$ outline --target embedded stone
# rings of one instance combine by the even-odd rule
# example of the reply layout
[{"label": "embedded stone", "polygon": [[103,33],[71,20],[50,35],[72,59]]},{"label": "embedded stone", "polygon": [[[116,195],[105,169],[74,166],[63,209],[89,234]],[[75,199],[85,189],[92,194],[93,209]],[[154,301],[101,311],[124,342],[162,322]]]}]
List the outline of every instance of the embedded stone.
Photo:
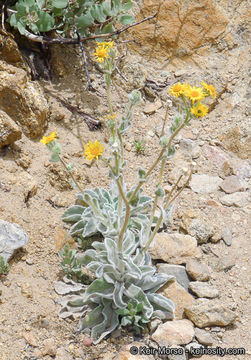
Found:
[{"label": "embedded stone", "polygon": [[175,281],[172,282],[170,281],[159,290],[158,293],[159,293],[173,301],[175,305],[175,319],[177,320],[184,319],[185,317],[184,309],[188,306],[191,306],[195,301],[194,297],[185,290],[180,284]]},{"label": "embedded stone", "polygon": [[229,325],[233,323],[237,317],[235,313],[226,307],[211,300],[200,298],[202,299],[197,299],[195,303],[191,306],[185,308],[185,314],[197,327],[202,328],[209,326],[225,326]]},{"label": "embedded stone", "polygon": [[247,206],[248,205],[250,201],[249,196],[249,194],[245,192],[234,192],[236,193],[228,194],[226,195],[221,198],[220,197],[220,202],[224,205],[228,206],[243,207]]},{"label": "embedded stone", "polygon": [[4,146],[9,145],[22,138],[22,132],[21,130],[11,118],[11,117],[7,115],[4,111],[0,110],[0,148]]},{"label": "embedded stone", "polygon": [[172,264],[182,264],[187,262],[190,257],[200,256],[201,253],[199,248],[197,248],[197,242],[195,238],[189,235],[179,234],[180,233],[170,234],[162,232],[156,235],[154,239],[154,243],[151,249],[150,248],[150,253],[153,259],[160,259]]},{"label": "embedded stone", "polygon": [[6,262],[7,262],[12,255],[15,250],[22,247],[27,244],[27,243],[29,239],[28,235],[26,234],[18,224],[8,222],[0,219],[0,256],[2,256]]},{"label": "embedded stone", "polygon": [[153,334],[152,337],[160,346],[164,346],[177,345],[187,344],[193,340],[194,334],[194,328],[192,322],[186,319],[178,320],[168,321],[163,324],[161,324]]},{"label": "embedded stone", "polygon": [[199,297],[202,298],[215,298],[219,296],[219,291],[206,283],[204,282],[196,281],[194,282],[190,282],[189,287],[191,291]]},{"label": "embedded stone", "polygon": [[202,194],[211,193],[216,191],[219,190],[219,187],[222,181],[221,177],[215,176],[211,176],[204,174],[203,175],[193,174],[189,185],[194,192]]},{"label": "embedded stone", "polygon": [[207,346],[211,346],[213,343],[213,339],[210,333],[209,332],[199,328],[195,328],[195,336],[199,343],[200,343]]},{"label": "embedded stone", "polygon": [[220,188],[226,193],[229,194],[237,192],[244,190],[244,187],[238,176],[232,175],[227,177],[226,177],[224,181],[220,184]]},{"label": "embedded stone", "polygon": [[47,118],[49,113],[48,104],[41,87],[38,83],[29,81],[26,71],[8,64],[0,60],[0,108],[11,117],[14,122],[19,125],[24,133],[31,138],[35,138],[42,134],[47,124]]},{"label": "embedded stone", "polygon": [[197,259],[189,259],[187,262],[186,266],[186,270],[193,280],[203,281],[207,281],[210,279],[210,275],[208,267]]},{"label": "embedded stone", "polygon": [[156,264],[156,266],[159,272],[174,276],[177,282],[187,290],[188,290],[189,284],[190,281],[186,271],[185,267],[181,265],[168,264],[162,263],[158,263],[160,264]]}]

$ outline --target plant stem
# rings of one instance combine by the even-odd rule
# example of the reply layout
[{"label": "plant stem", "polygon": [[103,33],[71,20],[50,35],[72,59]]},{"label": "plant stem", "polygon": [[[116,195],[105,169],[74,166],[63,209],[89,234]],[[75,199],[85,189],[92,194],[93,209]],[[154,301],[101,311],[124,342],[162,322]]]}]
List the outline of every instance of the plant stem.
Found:
[{"label": "plant stem", "polygon": [[83,191],[82,189],[76,180],[71,172],[72,171],[69,171],[66,164],[63,159],[59,156],[60,161],[66,170],[68,172],[74,183],[77,187],[80,192],[82,193]]},{"label": "plant stem", "polygon": [[153,232],[152,232],[151,236],[147,242],[144,248],[143,247],[143,252],[146,253],[146,252],[149,248],[156,234],[160,227],[161,223],[163,219],[163,215],[161,213],[161,216],[160,216],[156,225]]},{"label": "plant stem", "polygon": [[[154,217],[155,212],[157,207],[159,197],[157,196],[159,195],[155,195],[154,203],[153,205],[152,212],[150,218],[148,227],[146,233],[146,237],[148,240],[150,233]],[[159,178],[159,182],[158,182],[157,186],[161,186],[162,182],[163,174],[164,167],[166,162],[166,159],[163,159],[161,165],[161,169]]]},{"label": "plant stem", "polygon": [[[161,215],[155,227],[153,232],[152,232],[151,236],[145,246],[143,250],[144,254],[148,250],[154,238],[160,227],[163,217],[163,215]],[[187,180],[182,187],[172,199],[168,201],[164,208],[166,211],[168,208],[173,202],[180,194],[188,184],[191,178],[192,174],[192,169]],[[169,195],[169,200],[171,195],[171,194],[177,186],[182,176],[183,175],[181,175],[173,187]]]},{"label": "plant stem", "polygon": [[116,179],[116,181],[119,191],[124,202],[126,207],[126,213],[123,226],[121,230],[119,235],[118,246],[119,251],[122,251],[122,247],[124,234],[126,230],[130,217],[130,206],[128,201],[126,198],[121,185],[119,179]]},{"label": "plant stem", "polygon": [[[165,204],[165,208],[166,210],[169,206],[180,194],[188,184],[189,183],[192,176],[192,169],[187,180],[182,187],[171,200],[168,201],[166,205]],[[170,199],[170,197],[168,198]]]},{"label": "plant stem", "polygon": [[171,196],[175,189],[178,185],[182,177],[182,175],[180,175],[178,179],[172,188],[168,195],[166,199],[166,203],[168,203],[170,198],[171,198]]},{"label": "plant stem", "polygon": [[113,114],[113,112],[111,100],[111,75],[109,74],[107,74],[107,98],[109,110],[111,117]]},{"label": "plant stem", "polygon": [[[171,136],[166,147],[162,149],[158,157],[153,164],[144,177],[145,180],[151,173],[157,165],[161,159],[166,149],[169,149],[172,142],[175,137],[185,125],[185,122],[183,122],[181,126],[178,128],[176,130]],[[139,182],[136,188],[133,193],[130,197],[129,200],[129,204],[133,199],[144,182],[140,181]]]}]

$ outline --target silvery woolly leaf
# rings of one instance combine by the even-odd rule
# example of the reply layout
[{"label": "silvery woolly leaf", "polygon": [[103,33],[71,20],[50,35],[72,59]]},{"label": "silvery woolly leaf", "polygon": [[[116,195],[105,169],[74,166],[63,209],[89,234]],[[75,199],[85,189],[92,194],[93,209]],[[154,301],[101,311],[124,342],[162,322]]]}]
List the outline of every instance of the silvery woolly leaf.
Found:
[{"label": "silvery woolly leaf", "polygon": [[128,289],[124,292],[125,295],[131,299],[133,298],[144,305],[144,314],[149,320],[151,317],[153,312],[153,308],[147,296],[142,290],[142,289],[138,287],[133,284],[131,284]]},{"label": "silvery woolly leaf", "polygon": [[142,250],[143,249],[137,248],[136,253],[136,254],[133,259],[133,262],[138,266],[140,266],[144,264],[145,262],[145,256]]},{"label": "silvery woolly leaf", "polygon": [[99,323],[103,318],[102,313],[103,305],[99,305],[93,310],[88,313],[87,314],[84,318],[79,321],[79,324],[78,331],[81,331],[85,329],[86,328],[90,328]]},{"label": "silvery woolly leaf", "polygon": [[159,310],[164,311],[167,315],[167,313],[171,313],[173,315],[175,311],[175,306],[173,302],[169,299],[160,294],[147,294],[148,299],[153,306],[154,308],[154,310]]},{"label": "silvery woolly leaf", "polygon": [[104,307],[102,313],[104,319],[103,322],[93,327],[92,332],[92,337],[94,340],[93,344],[95,344],[99,343],[102,339],[116,329],[119,324],[118,316],[111,306],[111,302],[107,302]]},{"label": "silvery woolly leaf", "polygon": [[123,241],[122,248],[122,252],[125,254],[130,255],[135,252],[136,249],[138,245],[138,242],[136,242],[135,235],[131,232],[133,231],[127,230],[125,237]]},{"label": "silvery woolly leaf", "polygon": [[118,267],[121,260],[119,259],[117,245],[114,240],[113,240],[109,238],[105,238],[105,240],[104,241],[107,253],[107,257],[109,262],[110,263],[115,265],[115,267]]},{"label": "silvery woolly leaf", "polygon": [[66,222],[78,222],[81,218],[81,216],[85,209],[83,206],[77,205],[73,205],[66,210],[62,216],[62,220]]},{"label": "silvery woolly leaf", "polygon": [[92,245],[95,249],[99,251],[100,250],[105,250],[105,246],[103,242],[96,241],[92,243]]},{"label": "silvery woolly leaf", "polygon": [[174,278],[173,276],[165,276],[167,274],[163,274],[164,276],[161,276],[161,274],[157,274],[154,276],[144,276],[140,282],[140,283],[136,284],[144,291],[154,293],[160,288],[167,282],[171,279],[175,279]]},{"label": "silvery woolly leaf", "polygon": [[114,304],[115,304],[117,308],[123,308],[127,306],[127,303],[123,301],[123,295],[125,287],[123,283],[121,282],[116,282],[115,285],[114,293],[113,294],[113,298]]},{"label": "silvery woolly leaf", "polygon": [[88,265],[89,263],[95,259],[96,259],[97,253],[94,249],[88,249],[88,251],[87,249],[82,257],[81,255],[80,262],[80,263],[84,265]]},{"label": "silvery woolly leaf", "polygon": [[82,233],[82,236],[85,237],[89,237],[96,234],[97,233],[97,229],[96,222],[95,218],[93,218],[89,220],[86,224]]},{"label": "silvery woolly leaf", "polygon": [[86,223],[86,221],[82,220],[79,221],[72,226],[70,230],[70,234],[73,236],[75,235],[82,234],[83,231],[85,227]]},{"label": "silvery woolly leaf", "polygon": [[79,291],[84,289],[83,285],[79,284],[75,284],[73,285],[67,284],[61,281],[57,281],[59,282],[54,282],[54,288],[57,294],[63,295],[73,293],[79,292]]},{"label": "silvery woolly leaf", "polygon": [[100,262],[98,261],[92,261],[86,265],[87,269],[92,272],[95,273],[100,266]]},{"label": "silvery woolly leaf", "polygon": [[97,279],[92,282],[88,287],[86,291],[86,295],[88,299],[91,296],[100,296],[103,298],[112,298],[112,294],[114,289],[114,286],[111,284],[107,282],[102,278],[101,279]]},{"label": "silvery woolly leaf", "polygon": [[125,267],[126,271],[126,274],[132,276],[136,279],[141,279],[142,275],[140,268],[133,262],[133,258],[132,260],[130,256],[124,255],[124,258],[123,263]]},{"label": "silvery woolly leaf", "polygon": [[153,276],[155,274],[156,270],[156,268],[152,266],[146,265],[142,265],[144,266],[140,266],[140,269],[142,273],[142,278],[146,276]]}]

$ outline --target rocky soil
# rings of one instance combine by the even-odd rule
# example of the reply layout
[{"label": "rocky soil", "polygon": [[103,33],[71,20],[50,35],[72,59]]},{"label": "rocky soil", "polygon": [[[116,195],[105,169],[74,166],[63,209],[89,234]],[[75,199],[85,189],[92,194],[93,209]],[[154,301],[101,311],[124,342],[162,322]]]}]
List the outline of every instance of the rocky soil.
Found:
[{"label": "rocky soil", "polygon": [[[87,92],[85,75],[79,49],[75,47],[52,47],[50,57],[51,80],[48,80],[48,71],[38,54],[36,46],[18,41],[20,49],[12,35],[0,32],[0,219],[20,226],[29,237],[29,241],[24,248],[17,250],[11,259],[9,275],[0,277],[0,360],[82,360],[102,359],[107,360],[135,360],[168,358],[155,355],[131,355],[129,349],[133,346],[169,346],[183,349],[183,355],[170,355],[169,360],[183,360],[196,357],[189,353],[191,348],[245,348],[246,355],[224,355],[225,360],[250,360],[251,301],[250,272],[250,148],[250,107],[248,2],[239,0],[163,1],[144,0],[137,18],[157,12],[156,19],[133,28],[128,34],[121,37],[118,49],[122,57],[118,64],[123,77],[118,73],[114,76],[113,99],[117,113],[121,115],[127,94],[136,87],[142,90],[143,100],[136,110],[132,128],[126,136],[125,154],[127,162],[126,181],[130,186],[134,183],[137,166],[150,167],[158,152],[160,132],[166,104],[173,100],[168,94],[169,85],[179,81],[197,85],[203,80],[215,86],[218,96],[211,104],[209,115],[202,119],[193,120],[176,141],[176,156],[165,166],[164,185],[167,193],[185,168],[195,167],[189,186],[176,201],[171,227],[157,235],[151,254],[158,271],[175,275],[176,280],[160,289],[161,293],[173,300],[176,306],[175,320],[163,323],[153,320],[148,333],[139,338],[128,332],[117,332],[96,346],[91,345],[87,334],[76,334],[76,320],[64,320],[56,316],[61,307],[56,303],[59,296],[54,289],[54,283],[63,277],[57,252],[62,248],[67,228],[61,221],[61,215],[75,200],[75,192],[69,184],[69,179],[64,169],[49,162],[49,152],[39,141],[41,137],[55,131],[64,151],[64,161],[75,163],[75,174],[84,189],[99,186],[108,187],[107,168],[99,162],[91,166],[83,157],[82,146],[90,140],[104,141],[105,133],[103,129],[90,129],[83,112],[102,122],[107,113],[103,77],[91,61],[89,66],[93,85],[100,92]],[[138,139],[145,140],[145,151],[137,156],[133,143]],[[34,82],[28,61],[34,59],[33,64],[40,78]],[[154,193],[153,181],[143,188],[148,195]],[[220,355],[201,355],[202,360],[216,359]],[[93,45],[89,45],[90,58]],[[170,116],[176,110],[172,106]],[[156,178],[156,170],[151,177]]]}]

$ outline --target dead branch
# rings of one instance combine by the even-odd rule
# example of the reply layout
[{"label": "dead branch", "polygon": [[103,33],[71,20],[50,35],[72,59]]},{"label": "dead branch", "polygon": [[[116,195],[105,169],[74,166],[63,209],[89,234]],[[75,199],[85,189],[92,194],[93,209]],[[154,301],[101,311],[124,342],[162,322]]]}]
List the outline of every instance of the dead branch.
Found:
[{"label": "dead branch", "polygon": [[[32,41],[36,42],[50,45],[59,44],[63,44],[67,45],[72,44],[79,44],[79,39],[77,38],[74,39],[70,38],[51,38],[47,36],[41,36],[35,35],[26,30],[25,29],[24,36],[27,38]],[[121,34],[123,32],[146,21],[148,21],[156,17],[157,13],[153,15],[145,18],[139,21],[132,24],[121,27],[121,28],[109,33],[105,34],[99,34],[91,35],[86,37],[82,37],[80,40],[82,43],[88,40],[94,40],[97,38],[106,38]],[[8,14],[13,13],[13,11],[8,9],[7,8]]]}]

